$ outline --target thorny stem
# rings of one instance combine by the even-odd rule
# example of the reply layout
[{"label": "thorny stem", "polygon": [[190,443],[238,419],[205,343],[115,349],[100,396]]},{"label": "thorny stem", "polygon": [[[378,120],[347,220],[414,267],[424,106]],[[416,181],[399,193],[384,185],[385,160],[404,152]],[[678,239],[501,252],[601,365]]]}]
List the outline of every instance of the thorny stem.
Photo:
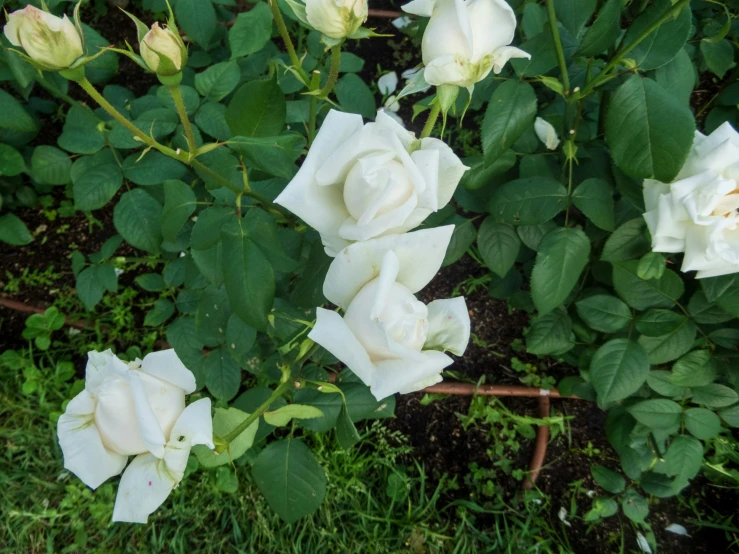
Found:
[{"label": "thorny stem", "polygon": [[561,40],[557,26],[557,22],[554,4],[554,0],[547,0],[547,7],[548,17],[556,53],[562,77],[562,81],[565,97],[568,98],[570,91],[570,85],[568,73]]},{"label": "thorny stem", "polygon": [[331,61],[330,72],[328,80],[318,96],[321,98],[326,98],[333,89],[338,79],[340,65],[341,53],[340,45],[336,45],[331,48]]},{"label": "thorny stem", "polygon": [[[317,120],[317,104],[318,98],[314,95],[310,97],[309,109],[308,144],[308,148],[312,143],[315,136]],[[320,81],[320,72],[314,70],[310,86],[311,90],[315,90],[319,87]]]},{"label": "thorny stem", "polygon": [[225,436],[221,438],[225,443],[229,444],[232,442],[266,411],[268,410],[271,405],[287,391],[294,386],[292,382],[288,381],[279,385],[267,400],[258,407],[239,425]]},{"label": "thorny stem", "polygon": [[432,132],[438,118],[441,108],[441,104],[437,97],[437,100],[432,106],[426,122],[421,133],[420,138],[426,138],[430,136]]},{"label": "thorny stem", "polygon": [[188,148],[189,157],[194,157],[197,148],[192,128],[183,99],[179,85],[168,86],[168,88],[174,102],[176,110],[184,127]]},{"label": "thorny stem", "polygon": [[271,11],[279,32],[287,50],[289,56],[292,62],[304,83],[308,84],[309,78],[303,69],[289,34],[280,10],[277,0],[269,0],[269,3]]}]

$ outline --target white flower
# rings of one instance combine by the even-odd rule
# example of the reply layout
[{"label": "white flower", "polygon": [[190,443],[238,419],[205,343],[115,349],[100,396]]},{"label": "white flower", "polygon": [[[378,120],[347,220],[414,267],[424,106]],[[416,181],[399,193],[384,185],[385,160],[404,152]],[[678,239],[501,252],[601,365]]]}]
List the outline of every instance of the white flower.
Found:
[{"label": "white flower", "polygon": [[392,20],[391,22],[393,26],[400,30],[408,26],[412,23],[411,18],[405,15]]},{"label": "white flower", "polygon": [[333,39],[342,39],[356,32],[367,19],[368,15],[368,7],[367,0],[305,0],[305,9],[307,21],[316,30]]},{"label": "white flower", "polygon": [[[167,27],[164,28],[160,27],[159,22],[155,22],[142,40],[140,46],[140,52],[142,57],[151,70],[165,76],[176,74],[180,72],[186,59],[186,51],[183,43],[180,37]],[[164,67],[162,58],[166,59],[171,66],[169,67]]]},{"label": "white flower", "polygon": [[637,544],[641,551],[647,554],[652,554],[652,550],[647,540],[641,532],[637,532]]},{"label": "white flower", "polygon": [[60,18],[38,9],[31,5],[8,15],[8,21],[4,28],[4,33],[12,45],[22,47],[30,58],[45,70],[59,70],[68,68],[76,60],[83,55],[82,39],[76,27],[66,15]]},{"label": "white flower", "polygon": [[397,74],[395,72],[391,72],[383,75],[379,78],[377,83],[380,93],[384,95],[392,94],[397,88],[398,82],[399,82]]},{"label": "white flower", "polygon": [[644,180],[644,195],[646,210],[644,216],[652,236],[652,249],[657,252],[685,252],[681,271],[697,270],[697,278],[711,277],[739,272],[739,135],[727,121],[707,137],[697,132],[689,157],[675,180],[670,185],[653,180]]},{"label": "white flower", "polygon": [[558,146],[560,142],[555,129],[551,124],[542,118],[538,117],[535,120],[534,126],[535,132],[540,141],[544,144],[547,149],[551,150],[555,150]]},{"label": "white flower", "polygon": [[568,513],[565,507],[561,507],[558,513],[558,517],[566,526],[571,527],[571,523],[567,520],[567,517]]},{"label": "white flower", "polygon": [[446,350],[462,356],[470,337],[470,319],[463,297],[434,301],[426,305],[416,299],[414,294],[428,284],[441,266],[454,226],[450,225],[401,235],[392,235],[353,244],[343,250],[330,266],[324,285],[324,294],[332,302],[346,311],[343,318],[334,311],[318,308],[316,324],[308,336],[343,362],[370,388],[373,395],[379,400],[397,392],[406,393],[416,391],[441,381],[441,371],[454,361],[441,351]]},{"label": "white flower", "polygon": [[689,536],[687,529],[683,525],[673,523],[666,527],[665,530],[678,535]]},{"label": "white flower", "polygon": [[173,349],[149,354],[142,360],[126,364],[108,351],[88,353],[85,389],[70,401],[64,414],[59,418],[57,432],[64,459],[64,466],[93,489],[123,470],[130,455],[137,455],[123,475],[116,500],[113,521],[146,522],[148,517],[165,499],[182,478],[190,449],[193,445],[204,444],[213,449],[210,399],[199,400],[185,407],[185,395],[195,391],[195,377],[179,360]]},{"label": "white flower", "polygon": [[465,87],[470,87],[487,76],[491,70],[499,74],[509,58],[530,58],[529,54],[517,48],[508,46],[513,40],[516,26],[515,13],[504,0],[414,0],[401,8],[406,12],[431,18],[424,33],[422,43],[422,55],[425,68],[425,81],[432,85],[450,84]]},{"label": "white flower", "polygon": [[376,121],[363,125],[361,116],[331,110],[326,118],[300,170],[275,201],[300,217],[319,232],[327,253],[333,256],[350,243],[392,233],[401,233],[415,228],[431,214],[449,202],[466,168],[449,147],[440,140],[432,138],[417,139],[383,111],[378,112]]}]

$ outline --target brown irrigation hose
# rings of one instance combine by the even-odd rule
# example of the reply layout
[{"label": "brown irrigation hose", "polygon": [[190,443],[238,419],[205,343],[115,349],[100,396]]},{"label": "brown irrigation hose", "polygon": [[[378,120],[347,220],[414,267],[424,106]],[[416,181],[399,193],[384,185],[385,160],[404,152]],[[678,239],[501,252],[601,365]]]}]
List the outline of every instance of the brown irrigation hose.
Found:
[{"label": "brown irrigation hose", "polygon": [[[556,389],[550,390],[533,387],[506,385],[477,385],[469,383],[453,382],[448,381],[422,389],[420,393],[459,395],[469,396],[476,395],[518,397],[539,397],[539,418],[548,418],[550,414],[550,398],[578,399],[578,397],[570,396],[561,396]],[[537,430],[536,442],[529,469],[529,474],[522,486],[525,489],[532,489],[545,460],[549,436],[549,425],[540,425]],[[0,305],[19,312],[28,313],[44,313],[46,310],[0,296]],[[69,320],[65,318],[66,325],[82,329],[92,328],[93,326],[85,322]],[[330,381],[334,382],[337,374],[330,374]]]},{"label": "brown irrigation hose", "polygon": [[372,9],[368,9],[368,16],[371,17],[394,19],[407,15],[403,12],[388,10]]},{"label": "brown irrigation hose", "polygon": [[[537,430],[536,441],[529,468],[529,474],[523,482],[521,487],[525,490],[532,489],[536,480],[538,477],[545,460],[549,437],[549,425],[540,425]],[[550,398],[545,396],[539,399],[539,417],[543,419],[550,416]]]}]

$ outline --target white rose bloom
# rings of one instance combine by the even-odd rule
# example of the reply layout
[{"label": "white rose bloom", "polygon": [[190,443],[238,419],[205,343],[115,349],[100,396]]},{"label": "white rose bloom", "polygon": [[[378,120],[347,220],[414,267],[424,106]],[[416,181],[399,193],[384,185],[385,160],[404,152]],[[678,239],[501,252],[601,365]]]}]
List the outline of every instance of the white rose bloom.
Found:
[{"label": "white rose bloom", "polygon": [[367,19],[368,15],[368,7],[367,0],[305,0],[305,9],[307,21],[314,29],[333,39],[342,39],[356,32]]},{"label": "white rose bloom", "polygon": [[450,225],[401,235],[391,235],[353,244],[342,251],[331,264],[324,285],[324,293],[329,300],[345,310],[344,318],[334,311],[318,308],[316,324],[308,336],[343,362],[370,388],[373,395],[380,400],[397,392],[407,393],[419,390],[442,380],[441,371],[454,361],[441,351],[446,350],[462,356],[470,337],[470,317],[463,297],[434,301],[426,306],[413,295],[429,283],[440,267],[454,228]]},{"label": "white rose bloom", "polygon": [[341,249],[355,241],[363,241],[386,234],[401,233],[415,228],[431,214],[449,202],[466,168],[449,147],[440,140],[432,138],[417,139],[382,110],[377,113],[376,121],[363,125],[361,116],[330,110],[298,173],[275,201],[296,214],[320,233],[326,252],[335,257]]},{"label": "white rose bloom", "polygon": [[560,142],[555,129],[551,124],[542,118],[536,117],[534,126],[535,132],[540,141],[544,144],[547,149],[551,150],[555,150],[558,146]]},{"label": "white rose bloom", "polygon": [[432,85],[450,84],[465,87],[470,87],[487,76],[492,69],[497,75],[510,58],[530,58],[529,54],[517,48],[508,46],[513,40],[516,26],[515,13],[504,0],[414,0],[401,8],[406,12],[431,18],[422,38],[422,55],[425,68],[425,81]]},{"label": "white rose bloom", "polygon": [[160,27],[159,23],[155,22],[142,40],[140,46],[140,52],[143,59],[152,71],[157,72],[161,62],[160,55],[166,57],[171,62],[175,70],[168,73],[177,73],[183,68],[183,54],[184,46],[178,36],[168,28],[164,28]]},{"label": "white rose bloom", "polygon": [[29,5],[22,9],[11,13],[4,28],[4,33],[12,45],[23,48],[27,54],[31,58],[46,70],[54,71],[68,68],[76,60],[83,55],[82,41],[77,29],[71,20],[65,15],[61,18]]},{"label": "white rose bloom", "polygon": [[185,395],[195,391],[195,377],[179,360],[173,349],[149,354],[142,360],[126,364],[108,351],[88,353],[85,389],[70,401],[64,414],[59,418],[57,432],[64,459],[64,467],[79,477],[85,484],[94,489],[124,469],[129,455],[137,455],[121,480],[113,517],[113,521],[146,522],[148,515],[158,507],[182,478],[190,448],[196,444],[205,444],[212,448],[212,425],[209,399],[202,399],[185,407]]},{"label": "white rose bloom", "polygon": [[729,123],[725,123],[708,136],[697,133],[687,161],[673,182],[668,184],[653,180],[644,180],[644,195],[646,210],[644,216],[652,236],[652,249],[657,252],[685,252],[681,271],[697,271],[697,278],[712,277],[739,272],[739,136]]}]

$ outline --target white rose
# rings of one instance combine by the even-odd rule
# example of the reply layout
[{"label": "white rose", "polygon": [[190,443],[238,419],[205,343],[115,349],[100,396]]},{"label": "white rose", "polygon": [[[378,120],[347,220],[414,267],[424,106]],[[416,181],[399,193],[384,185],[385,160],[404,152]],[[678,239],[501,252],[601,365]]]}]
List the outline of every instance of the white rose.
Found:
[{"label": "white rose", "polygon": [[109,350],[102,353],[89,352],[86,370],[85,389],[70,401],[64,414],[59,418],[57,432],[64,459],[64,467],[79,477],[85,484],[94,489],[111,477],[120,473],[125,466],[129,455],[137,455],[123,475],[116,500],[113,521],[142,522],[165,500],[169,493],[182,479],[191,447],[197,444],[205,444],[213,449],[210,399],[202,399],[185,407],[185,395],[195,391],[195,377],[179,360],[173,349],[149,354],[143,360],[125,364]]},{"label": "white rose", "polygon": [[644,180],[644,195],[646,210],[644,216],[652,236],[652,250],[659,252],[685,252],[681,271],[697,271],[697,278],[712,277],[739,272],[739,135],[727,121],[707,137],[697,132],[689,157],[674,182],[668,184],[653,180]]},{"label": "white rose", "polygon": [[356,32],[367,19],[368,15],[368,5],[366,0],[306,0],[305,9],[307,21],[316,30],[333,39],[342,39]]},{"label": "white rose", "polygon": [[[183,66],[183,59],[186,55],[186,51],[180,37],[168,28],[159,27],[159,23],[155,22],[142,40],[140,46],[140,52],[142,57],[151,70],[166,76],[175,74],[180,72]],[[166,68],[159,66],[162,62],[160,56],[166,58],[172,65],[172,67]]]},{"label": "white rose", "polygon": [[446,84],[468,87],[485,78],[492,69],[498,74],[510,58],[530,58],[529,54],[517,48],[508,46],[513,40],[516,26],[515,13],[504,0],[414,0],[401,8],[406,12],[431,18],[422,38],[422,55],[425,68],[425,81],[436,86]]},{"label": "white rose", "polygon": [[542,118],[536,117],[534,126],[535,132],[540,141],[544,144],[547,149],[551,150],[555,150],[558,146],[560,142],[555,129],[551,124]]},{"label": "white rose", "polygon": [[449,147],[438,139],[426,138],[419,140],[383,111],[378,112],[376,121],[363,125],[361,116],[331,110],[326,118],[299,172],[275,201],[296,214],[320,233],[326,252],[333,257],[350,242],[367,240],[385,234],[405,232],[418,226],[427,216],[441,208],[449,202],[466,168]]},{"label": "white rose", "polygon": [[4,28],[4,33],[12,45],[22,47],[30,58],[34,60],[39,66],[46,70],[54,71],[68,68],[76,60],[83,55],[82,39],[77,29],[71,20],[65,15],[60,18],[29,5],[21,10],[15,11],[8,16],[8,21]]},{"label": "white rose", "polygon": [[426,306],[413,296],[429,282],[440,268],[454,228],[450,225],[401,235],[391,235],[353,244],[343,250],[330,266],[324,285],[324,293],[329,300],[346,311],[343,318],[336,312],[318,307],[316,324],[308,336],[343,362],[370,388],[373,395],[380,400],[397,392],[407,393],[419,390],[442,380],[441,371],[454,361],[441,351],[447,350],[457,355],[463,355],[470,337],[470,319],[463,297],[434,301]]}]

